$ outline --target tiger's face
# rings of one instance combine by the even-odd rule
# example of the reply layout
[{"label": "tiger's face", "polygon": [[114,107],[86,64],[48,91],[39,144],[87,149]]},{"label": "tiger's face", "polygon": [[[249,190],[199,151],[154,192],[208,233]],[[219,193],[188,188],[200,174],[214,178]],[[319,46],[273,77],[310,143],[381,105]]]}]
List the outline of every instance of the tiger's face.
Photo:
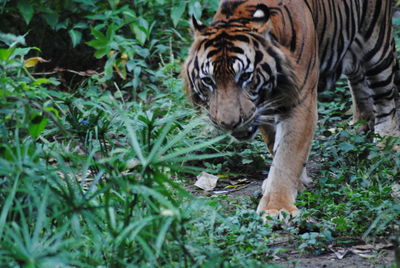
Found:
[{"label": "tiger's face", "polygon": [[283,52],[265,32],[259,31],[255,26],[266,26],[269,16],[268,8],[264,5],[246,7],[250,12],[252,20],[243,18],[217,21],[208,27],[202,25],[193,18],[193,26],[195,30],[195,39],[185,65],[184,76],[188,93],[194,104],[205,109],[211,121],[216,127],[229,133],[239,140],[251,139],[255,134],[260,124],[266,124],[271,121],[272,117],[284,109],[292,100],[288,99],[288,94],[292,95],[293,88],[294,80],[289,64]]}]

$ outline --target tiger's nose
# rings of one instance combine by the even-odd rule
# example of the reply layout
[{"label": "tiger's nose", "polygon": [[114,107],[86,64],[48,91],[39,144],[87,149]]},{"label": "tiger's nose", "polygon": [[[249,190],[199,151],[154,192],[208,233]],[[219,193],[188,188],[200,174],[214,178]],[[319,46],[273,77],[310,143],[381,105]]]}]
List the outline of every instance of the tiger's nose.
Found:
[{"label": "tiger's nose", "polygon": [[225,129],[228,130],[233,130],[238,127],[241,123],[241,118],[238,119],[240,120],[225,121],[221,121],[219,125]]}]

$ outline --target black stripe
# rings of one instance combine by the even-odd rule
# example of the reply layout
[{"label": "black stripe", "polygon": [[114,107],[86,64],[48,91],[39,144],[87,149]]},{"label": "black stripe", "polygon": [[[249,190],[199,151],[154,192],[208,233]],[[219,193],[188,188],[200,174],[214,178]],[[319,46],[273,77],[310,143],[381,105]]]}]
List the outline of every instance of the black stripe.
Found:
[{"label": "black stripe", "polygon": [[[392,83],[393,83],[393,75],[389,75],[389,77],[387,79],[380,81],[375,82],[370,84],[371,89],[382,88],[386,87]],[[374,98],[375,100],[375,97]]]},{"label": "black stripe", "polygon": [[267,53],[272,57],[275,59],[278,59],[276,60],[280,59],[280,58],[276,52],[271,48],[273,47],[269,47],[267,50]]},{"label": "black stripe", "polygon": [[268,75],[272,76],[272,70],[270,66],[268,65],[270,64],[264,63],[262,64],[261,65],[262,69],[267,73],[268,73]]},{"label": "black stripe", "polygon": [[236,34],[238,35],[232,35],[232,39],[230,40],[245,42],[245,43],[249,43],[250,41],[248,37],[244,35]]},{"label": "black stripe", "polygon": [[292,32],[291,36],[290,47],[291,52],[294,52],[296,49],[296,30],[293,23],[291,14],[286,5],[285,7],[284,7],[288,15],[289,20],[290,24],[291,32]]},{"label": "black stripe", "polygon": [[367,76],[375,76],[381,73],[385,70],[392,65],[393,61],[393,59],[390,55],[389,57],[386,57],[383,61],[378,63],[374,68],[368,69],[368,71],[366,73]]},{"label": "black stripe", "polygon": [[389,100],[394,98],[394,93],[395,91],[393,87],[392,89],[386,92],[379,94],[375,94],[373,97],[373,99],[374,101],[378,101],[382,99]]},{"label": "black stripe", "polygon": [[378,39],[375,40],[375,45],[372,50],[368,51],[363,58],[365,62],[368,62],[373,59],[373,58],[378,52],[381,49],[385,49],[385,51],[388,47],[387,45],[383,48],[382,45],[381,41],[384,40],[385,31],[383,29],[379,32],[379,36]]},{"label": "black stripe", "polygon": [[368,8],[368,1],[364,1],[364,3],[365,7],[364,5],[362,9],[361,7],[362,16],[360,21],[360,25],[364,25],[364,23],[366,15]]},{"label": "black stripe", "polygon": [[304,48],[305,42],[305,41],[304,39],[301,43],[301,47],[300,47],[296,61],[296,63],[299,63],[302,58]]},{"label": "black stripe", "polygon": [[261,51],[257,50],[256,50],[254,62],[254,66],[257,66],[259,62],[263,60],[263,53]]},{"label": "black stripe", "polygon": [[242,48],[234,46],[234,47],[229,48],[228,51],[239,54],[244,54],[244,50]]},{"label": "black stripe", "polygon": [[368,40],[371,36],[374,29],[377,24],[376,22],[377,22],[381,9],[382,4],[381,1],[376,1],[375,4],[374,13],[372,17],[373,18],[369,20],[370,24],[365,35],[365,36]]},{"label": "black stripe", "polygon": [[386,117],[391,115],[395,113],[396,112],[396,108],[393,108],[390,112],[382,114],[376,115],[376,119],[377,117],[378,119]]},{"label": "black stripe", "polygon": [[207,58],[210,58],[214,56],[220,52],[221,52],[221,49],[214,49],[216,50],[212,50],[207,54]]}]

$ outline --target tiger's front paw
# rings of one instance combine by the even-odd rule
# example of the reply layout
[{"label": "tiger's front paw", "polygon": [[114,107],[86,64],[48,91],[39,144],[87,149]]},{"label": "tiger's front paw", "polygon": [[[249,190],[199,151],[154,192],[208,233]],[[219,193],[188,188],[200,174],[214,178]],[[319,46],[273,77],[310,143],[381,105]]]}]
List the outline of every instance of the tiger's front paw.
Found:
[{"label": "tiger's front paw", "polygon": [[276,217],[281,220],[286,220],[291,217],[295,217],[299,216],[300,212],[300,211],[290,200],[286,200],[283,198],[279,198],[282,200],[272,200],[267,196],[269,195],[264,195],[261,199],[259,204],[257,208],[257,213],[261,215],[265,222],[269,221],[268,220],[267,217]]},{"label": "tiger's front paw", "polygon": [[297,207],[293,206],[294,208],[291,209],[291,210],[283,208],[281,209],[274,209],[258,210],[257,211],[260,215],[263,218],[264,222],[268,222],[268,218],[273,217],[275,217],[282,221],[286,222],[291,218],[296,217],[300,215],[300,211]]}]

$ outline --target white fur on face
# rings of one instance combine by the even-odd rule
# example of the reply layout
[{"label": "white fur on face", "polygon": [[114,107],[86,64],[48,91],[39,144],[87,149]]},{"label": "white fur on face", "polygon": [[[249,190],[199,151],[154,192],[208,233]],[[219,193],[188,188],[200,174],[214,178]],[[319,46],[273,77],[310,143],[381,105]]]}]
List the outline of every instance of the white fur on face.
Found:
[{"label": "white fur on face", "polygon": [[233,67],[234,71],[236,72],[234,73],[238,73],[242,70],[243,66],[242,62],[238,60],[235,60],[235,61],[232,67]]}]

